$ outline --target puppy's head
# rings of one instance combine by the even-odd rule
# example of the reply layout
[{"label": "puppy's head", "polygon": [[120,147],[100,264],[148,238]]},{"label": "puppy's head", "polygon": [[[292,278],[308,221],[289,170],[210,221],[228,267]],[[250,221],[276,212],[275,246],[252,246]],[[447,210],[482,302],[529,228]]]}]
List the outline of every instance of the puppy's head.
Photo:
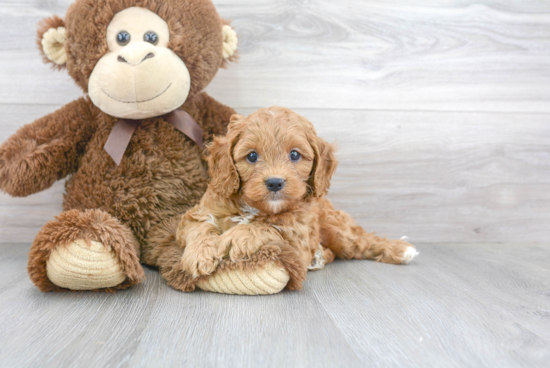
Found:
[{"label": "puppy's head", "polygon": [[208,157],[211,180],[210,187],[219,194],[228,197],[238,193],[247,204],[266,213],[275,214],[287,210],[309,196],[320,197],[328,191],[331,178],[337,163],[333,153],[335,148],[317,136],[313,126],[308,120],[286,108],[273,107],[257,111],[247,118],[240,115],[234,115],[231,120],[226,137],[217,137],[209,147],[210,154]]}]

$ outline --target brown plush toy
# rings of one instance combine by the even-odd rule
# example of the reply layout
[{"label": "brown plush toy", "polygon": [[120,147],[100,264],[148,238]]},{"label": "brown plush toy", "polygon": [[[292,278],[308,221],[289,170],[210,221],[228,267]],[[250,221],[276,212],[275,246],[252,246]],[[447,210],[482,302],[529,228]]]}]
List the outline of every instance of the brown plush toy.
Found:
[{"label": "brown plush toy", "polygon": [[208,143],[214,135],[223,135],[234,111],[201,92],[225,63],[236,58],[237,36],[227,22],[220,18],[210,0],[77,0],[69,9],[64,20],[54,17],[45,20],[38,33],[40,46],[46,60],[59,69],[65,68],[87,95],[53,113],[23,127],[0,147],[0,189],[13,196],[22,197],[44,190],[56,181],[68,176],[63,206],[64,212],[43,227],[32,245],[29,256],[28,271],[33,282],[42,291],[67,290],[115,290],[130,287],[145,278],[139,257],[156,266],[156,261],[142,253],[152,246],[151,232],[164,230],[171,224],[177,223],[185,211],[199,201],[207,186],[208,176],[207,164],[201,157],[203,141]]}]

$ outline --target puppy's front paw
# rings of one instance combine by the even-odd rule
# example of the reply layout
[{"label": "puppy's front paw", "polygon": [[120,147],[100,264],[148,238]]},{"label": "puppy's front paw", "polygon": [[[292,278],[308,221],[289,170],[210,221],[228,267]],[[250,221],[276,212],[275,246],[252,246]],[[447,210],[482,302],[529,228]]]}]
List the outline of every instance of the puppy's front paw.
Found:
[{"label": "puppy's front paw", "polygon": [[243,237],[236,239],[232,239],[232,244],[229,253],[229,258],[233,261],[238,261],[250,258],[253,255],[259,251],[263,243],[257,239],[253,239],[252,237]]},{"label": "puppy's front paw", "polygon": [[182,264],[183,270],[189,274],[194,278],[197,278],[204,275],[209,275],[213,273],[216,269],[219,264],[219,260],[211,256],[203,254],[186,254],[185,252],[181,260]]},{"label": "puppy's front paw", "polygon": [[280,234],[270,227],[265,227],[246,225],[239,225],[229,230],[221,236],[221,243],[224,249],[227,249],[229,257],[232,261],[239,261],[247,259],[251,257],[261,249],[264,245],[272,242],[281,240]]}]

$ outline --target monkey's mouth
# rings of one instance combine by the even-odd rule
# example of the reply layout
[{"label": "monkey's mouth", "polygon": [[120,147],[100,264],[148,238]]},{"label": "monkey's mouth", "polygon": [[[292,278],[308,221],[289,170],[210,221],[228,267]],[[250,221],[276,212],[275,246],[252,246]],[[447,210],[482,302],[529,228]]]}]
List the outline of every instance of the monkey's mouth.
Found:
[{"label": "monkey's mouth", "polygon": [[101,90],[105,95],[114,100],[118,102],[127,104],[142,103],[148,102],[156,99],[163,95],[169,90],[172,85],[172,82],[165,90],[156,96],[152,98],[144,100],[138,101],[123,101],[115,98],[110,95],[102,89]]}]

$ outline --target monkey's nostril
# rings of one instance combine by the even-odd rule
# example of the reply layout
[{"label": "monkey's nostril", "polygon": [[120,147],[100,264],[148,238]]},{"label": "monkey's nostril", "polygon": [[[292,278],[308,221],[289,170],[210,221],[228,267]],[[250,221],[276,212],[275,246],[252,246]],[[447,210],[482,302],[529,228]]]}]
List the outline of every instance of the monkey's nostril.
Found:
[{"label": "monkey's nostril", "polygon": [[148,53],[142,61],[142,62],[148,59],[154,58],[156,56],[152,53]]},{"label": "monkey's nostril", "polygon": [[127,60],[121,56],[118,56],[117,60],[120,62],[128,63],[127,62]]},{"label": "monkey's nostril", "polygon": [[285,179],[279,178],[268,178],[265,182],[265,184],[269,191],[276,192],[280,191],[281,190],[285,187],[286,183]]}]

